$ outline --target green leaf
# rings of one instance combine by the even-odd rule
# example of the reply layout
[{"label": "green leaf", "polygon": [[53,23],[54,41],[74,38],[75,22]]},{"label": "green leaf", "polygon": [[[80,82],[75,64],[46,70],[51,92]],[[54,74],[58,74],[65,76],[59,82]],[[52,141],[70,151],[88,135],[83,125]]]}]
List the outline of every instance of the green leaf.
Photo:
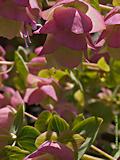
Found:
[{"label": "green leaf", "polygon": [[99,2],[99,0],[90,0],[90,4],[96,9],[100,11]]},{"label": "green leaf", "polygon": [[105,87],[112,88],[116,88],[120,83],[120,60],[111,59],[110,64],[110,71],[106,76],[105,78],[104,76]]},{"label": "green leaf", "polygon": [[39,77],[48,78],[52,77],[51,76],[49,69],[45,69],[41,70],[38,74]]},{"label": "green leaf", "polygon": [[74,73],[75,72],[70,71],[70,77],[76,84],[77,85],[78,85],[81,91],[83,91],[83,87],[81,83],[80,84],[80,80],[77,79]]},{"label": "green leaf", "polygon": [[48,126],[48,130],[54,131],[58,133],[59,134],[61,132],[65,131],[69,129],[69,124],[62,118],[57,115],[53,115],[53,116],[50,121]]},{"label": "green leaf", "polygon": [[99,2],[99,0],[84,0],[89,3],[93,6],[93,7],[99,11],[100,11]]},{"label": "green leaf", "polygon": [[79,126],[80,122],[84,120],[84,115],[82,114],[81,114],[77,115],[77,116],[74,120],[72,126],[73,131],[74,129],[75,128],[78,126]]},{"label": "green leaf", "polygon": [[26,150],[32,152],[35,150],[36,150],[35,141],[36,139],[39,135],[40,134],[38,130],[35,128],[31,126],[26,126],[24,127],[23,127],[19,135],[18,134],[17,143],[20,148],[21,146],[21,148]]},{"label": "green leaf", "polygon": [[39,116],[37,121],[35,123],[35,127],[41,132],[45,132],[47,130],[48,124],[50,120],[52,117],[52,113],[51,113],[48,111],[43,111]]},{"label": "green leaf", "polygon": [[114,154],[114,158],[120,160],[118,159],[120,156],[120,143],[118,149],[116,149]]},{"label": "green leaf", "polygon": [[85,142],[84,142],[78,150],[78,160],[79,160],[91,145],[94,141],[96,137],[100,126],[103,120],[101,119],[103,118],[91,117],[89,118],[88,118],[79,123],[79,125],[77,125],[77,126],[73,128],[73,131],[81,134],[85,136],[86,138]]},{"label": "green leaf", "polygon": [[23,160],[23,158],[29,154],[29,152],[25,150],[23,150],[16,146],[6,146],[5,149],[6,156],[7,160]]},{"label": "green leaf", "polygon": [[36,140],[35,143],[36,146],[38,147],[43,143],[48,140],[55,141],[57,141],[57,133],[56,132],[48,131],[46,132],[45,132],[39,135]]},{"label": "green leaf", "polygon": [[59,70],[57,70],[53,68],[54,69],[51,69],[52,74],[54,79],[59,80],[63,78],[65,76],[69,74],[65,71]]},{"label": "green leaf", "polygon": [[25,61],[29,60],[28,59],[28,55],[27,57],[28,53],[28,50],[25,48],[21,46],[20,47],[19,45],[17,50],[24,60]]},{"label": "green leaf", "polygon": [[113,6],[120,6],[120,0],[113,0],[112,4],[113,2]]},{"label": "green leaf", "polygon": [[76,100],[79,104],[80,106],[84,106],[85,102],[84,95],[82,91],[81,90],[77,90],[74,94],[75,101]]},{"label": "green leaf", "polygon": [[16,89],[23,93],[23,92],[25,89],[25,84],[23,80],[18,76],[14,76],[16,77],[13,77],[13,83]]},{"label": "green leaf", "polygon": [[26,77],[27,79],[28,73],[29,73],[28,68],[24,61],[24,60],[21,55],[20,55],[18,51],[16,51],[15,54],[15,63],[17,71],[20,77],[23,81],[25,84],[26,81]]},{"label": "green leaf", "polygon": [[15,117],[15,118],[12,128],[12,133],[13,133],[17,135],[18,135],[23,125],[24,113],[24,105],[20,105]]},{"label": "green leaf", "polygon": [[106,72],[109,72],[110,71],[110,67],[109,66],[106,62],[103,56],[101,59],[100,57],[100,59],[97,63],[98,67],[102,70]]},{"label": "green leaf", "polygon": [[38,75],[41,77],[46,78],[53,78],[57,80],[59,80],[68,74],[67,72],[60,70],[58,70],[54,68],[50,69],[44,69],[40,71]]},{"label": "green leaf", "polygon": [[106,129],[109,125],[112,120],[113,116],[112,109],[112,107],[107,105],[106,103],[103,103],[99,101],[95,101],[97,102],[91,103],[88,105],[88,110],[91,115],[93,115],[97,117],[101,117],[103,120],[102,127],[101,125],[101,130],[99,131],[105,131]]},{"label": "green leaf", "polygon": [[48,0],[42,0],[40,1],[42,4],[43,9],[44,8],[48,8]]}]

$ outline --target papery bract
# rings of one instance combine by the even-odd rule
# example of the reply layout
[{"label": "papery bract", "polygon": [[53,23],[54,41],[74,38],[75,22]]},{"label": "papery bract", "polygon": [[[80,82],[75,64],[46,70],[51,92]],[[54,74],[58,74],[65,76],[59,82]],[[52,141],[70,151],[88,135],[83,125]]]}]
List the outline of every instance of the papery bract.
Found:
[{"label": "papery bract", "polygon": [[105,52],[106,53],[98,53],[100,52],[96,53],[93,52],[93,54],[90,58],[89,61],[92,63],[97,63],[98,62],[100,58],[104,57],[104,59],[105,59],[107,63],[109,63],[110,57],[109,53]]},{"label": "papery bract", "polygon": [[47,141],[43,143],[38,149],[39,150],[37,150],[31,154],[27,156],[24,160],[46,160],[44,159],[53,160],[64,160],[62,159],[69,160],[74,160],[74,155],[72,150],[65,146],[65,145],[58,142],[53,142]]},{"label": "papery bract", "polygon": [[[111,56],[118,59],[119,58],[120,58],[119,54],[120,50],[120,7],[116,7],[114,8],[106,15],[104,19],[105,21],[106,26],[106,30],[103,31],[100,36],[97,42],[96,43],[96,47],[98,47],[100,43],[102,45],[100,45],[102,48],[103,44],[104,44],[106,48],[106,51],[110,53]],[[102,41],[105,43],[101,43]]]},{"label": "papery bract", "polygon": [[55,107],[55,111],[63,118],[67,121],[70,122],[76,117],[77,113],[78,112],[76,107],[71,103],[62,101],[62,102],[57,103]]},{"label": "papery bract", "polygon": [[33,75],[29,75],[28,78],[28,83],[31,84],[31,88],[27,88],[24,98],[24,101],[29,104],[31,105],[34,104],[40,104],[41,101],[48,97],[52,98],[53,100],[57,101],[57,98],[56,93],[52,85],[53,79],[41,78]]},{"label": "papery bract", "polygon": [[105,24],[107,25],[106,32],[106,40],[109,47],[114,48],[120,48],[120,37],[119,39],[120,35],[119,37],[120,33],[120,7],[117,7],[115,8],[108,13],[105,18]]},{"label": "papery bract", "polygon": [[7,145],[9,140],[11,139],[10,130],[13,124],[15,117],[15,115],[18,109],[19,105],[23,104],[23,101],[18,91],[15,91],[13,88],[9,87],[4,87],[0,89],[1,93],[0,94],[0,148],[2,148],[6,145]]},{"label": "papery bract", "polygon": [[0,108],[0,128],[4,129],[9,130],[13,121],[14,117],[14,115],[13,117],[14,113],[11,106],[6,106],[2,108]]},{"label": "papery bract", "polygon": [[[21,0],[23,1],[15,0],[5,0],[0,2],[0,9],[1,7],[0,14],[0,36],[2,36],[10,39],[14,37],[15,36],[20,36],[20,32],[23,33],[23,39],[25,35],[28,36],[28,34],[30,26],[34,26],[36,24],[36,20],[40,17],[40,8],[37,1],[34,1],[34,3],[30,0]],[[11,30],[9,30],[8,26],[11,27]]]},{"label": "papery bract", "polygon": [[97,94],[98,97],[103,100],[110,101],[112,100],[112,91],[110,89],[106,88],[102,88],[100,93]]},{"label": "papery bract", "polygon": [[14,120],[15,114],[11,106],[8,105],[2,108],[0,108],[0,146],[1,150],[5,145],[7,145],[10,138],[11,138],[10,133],[10,129],[12,125]]},{"label": "papery bract", "polygon": [[1,91],[4,93],[0,94],[1,95],[0,98],[0,108],[5,107],[8,105],[9,105],[15,108],[16,110],[17,108],[20,104],[23,104],[23,101],[18,91],[16,91],[13,89],[9,87],[3,87],[2,89],[1,87]]},{"label": "papery bract", "polygon": [[37,75],[40,70],[45,68],[45,66],[47,62],[45,57],[34,57],[36,58],[32,58],[28,65],[29,69],[31,74]]}]

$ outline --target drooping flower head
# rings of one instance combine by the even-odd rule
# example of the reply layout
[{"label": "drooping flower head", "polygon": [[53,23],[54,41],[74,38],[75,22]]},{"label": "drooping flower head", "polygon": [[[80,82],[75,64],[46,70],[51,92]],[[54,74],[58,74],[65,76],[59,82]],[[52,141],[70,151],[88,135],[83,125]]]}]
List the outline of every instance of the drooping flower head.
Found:
[{"label": "drooping flower head", "polygon": [[43,10],[42,16],[46,21],[45,25],[36,32],[37,33],[48,34],[47,38],[42,50],[36,49],[36,52],[40,54],[45,54],[52,53],[52,57],[58,64],[72,68],[80,64],[81,56],[82,56],[82,52],[86,53],[87,51],[87,35],[90,33],[98,32],[99,31],[105,29],[105,27],[103,19],[101,15],[92,7],[87,3],[81,0],[63,0],[61,1],[60,1],[54,6],[48,10],[44,11]]},{"label": "drooping flower head", "polygon": [[106,30],[106,40],[109,47],[114,48],[120,48],[120,7],[117,7],[115,8],[108,13],[105,18],[105,23],[107,27]]},{"label": "drooping flower head", "polygon": [[11,136],[10,131],[11,133],[11,128],[13,124],[15,117],[15,115],[19,107],[19,105],[23,104],[23,101],[18,91],[16,91],[13,89],[9,87],[1,87],[0,92],[0,149],[4,147],[6,145],[7,145],[9,140],[11,140]]},{"label": "drooping flower head", "polygon": [[10,130],[13,124],[15,118],[15,114],[17,111],[19,105],[23,103],[22,99],[19,93],[18,92],[13,90],[12,88],[8,87],[4,87],[0,89],[0,149],[4,147],[4,146],[8,144],[8,142],[11,138]]},{"label": "drooping flower head", "polygon": [[103,31],[100,36],[96,44],[96,46],[99,46],[100,43],[102,48],[103,44],[104,44],[105,48],[106,46],[107,52],[109,52],[111,56],[118,59],[119,57],[120,59],[119,51],[120,53],[120,7],[116,7],[114,8],[105,16],[104,21],[105,19],[106,30]]},{"label": "drooping flower head", "polygon": [[1,7],[0,14],[0,36],[6,37],[6,38],[10,39],[20,35],[20,31],[23,35],[23,37],[28,36],[28,28],[30,28],[30,26],[34,27],[36,23],[36,22],[40,16],[40,6],[38,4],[37,0],[31,1],[33,0],[5,0],[1,0],[0,3],[0,9]]}]

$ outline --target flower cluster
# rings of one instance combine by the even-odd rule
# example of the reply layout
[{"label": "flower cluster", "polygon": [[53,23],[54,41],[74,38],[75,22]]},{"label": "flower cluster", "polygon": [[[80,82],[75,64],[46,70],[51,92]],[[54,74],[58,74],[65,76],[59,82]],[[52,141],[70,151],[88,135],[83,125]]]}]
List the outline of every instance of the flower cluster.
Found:
[{"label": "flower cluster", "polygon": [[103,18],[93,7],[87,3],[83,1],[80,1],[71,0],[67,1],[61,1],[59,2],[54,6],[47,11],[43,11],[42,16],[46,21],[45,25],[37,31],[35,33],[49,34],[48,35],[46,41],[43,47],[43,49],[36,49],[37,54],[44,55],[42,54],[47,54],[51,53],[52,56],[48,56],[48,63],[52,58],[59,64],[67,67],[72,68],[79,65],[81,61],[82,55],[82,53],[87,54],[87,49],[88,41],[90,34],[90,33],[94,33],[105,29],[105,26]]},{"label": "flower cluster", "polygon": [[[120,6],[112,8],[110,12],[102,15],[89,0],[58,0],[53,3],[46,0],[0,0],[0,37],[11,39],[15,42],[15,37],[22,37],[26,43],[26,48],[19,47],[15,52],[10,54],[8,49],[3,42],[5,49],[0,45],[0,156],[8,150],[7,156],[11,158],[17,159],[19,154],[20,160],[68,160],[81,159],[93,142],[96,137],[99,128],[102,122],[102,118],[97,118],[96,115],[104,117],[100,107],[100,115],[96,113],[96,109],[91,113],[95,102],[99,106],[105,107],[98,103],[113,103],[119,105],[120,101],[119,86],[120,80],[112,78],[112,71],[110,72],[110,58],[113,57],[119,59],[120,45]],[[96,117],[86,118],[81,114],[85,105],[90,107],[84,111],[87,117],[93,113]],[[28,42],[31,43],[30,35],[34,35],[32,40],[34,41],[35,36],[37,40],[36,44],[29,47]],[[35,117],[26,111],[32,108],[37,109]],[[120,64],[116,62],[113,66],[113,70],[119,71],[115,67],[120,68]],[[34,120],[32,122],[33,127],[29,126],[29,118]],[[94,88],[93,81],[97,82],[96,90]],[[79,66],[83,63],[84,67],[80,70]],[[106,110],[112,115],[112,111],[107,108]],[[108,83],[111,77],[114,83]],[[114,121],[110,116],[110,123]],[[91,94],[95,98],[91,99]],[[24,116],[29,116],[28,119]],[[55,138],[52,134],[55,133]],[[12,155],[15,150],[15,155]],[[99,80],[100,85],[97,84]],[[108,72],[111,74],[107,75]],[[83,94],[88,94],[87,96]]]}]

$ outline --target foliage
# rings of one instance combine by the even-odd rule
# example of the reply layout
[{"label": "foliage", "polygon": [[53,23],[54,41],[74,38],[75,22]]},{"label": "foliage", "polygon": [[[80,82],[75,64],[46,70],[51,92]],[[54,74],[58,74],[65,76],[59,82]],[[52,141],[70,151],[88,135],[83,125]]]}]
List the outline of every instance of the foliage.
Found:
[{"label": "foliage", "polygon": [[120,160],[120,67],[120,4],[119,0],[53,0],[0,0],[0,91],[0,159],[5,160],[55,160],[103,160],[107,159],[112,160]]}]

